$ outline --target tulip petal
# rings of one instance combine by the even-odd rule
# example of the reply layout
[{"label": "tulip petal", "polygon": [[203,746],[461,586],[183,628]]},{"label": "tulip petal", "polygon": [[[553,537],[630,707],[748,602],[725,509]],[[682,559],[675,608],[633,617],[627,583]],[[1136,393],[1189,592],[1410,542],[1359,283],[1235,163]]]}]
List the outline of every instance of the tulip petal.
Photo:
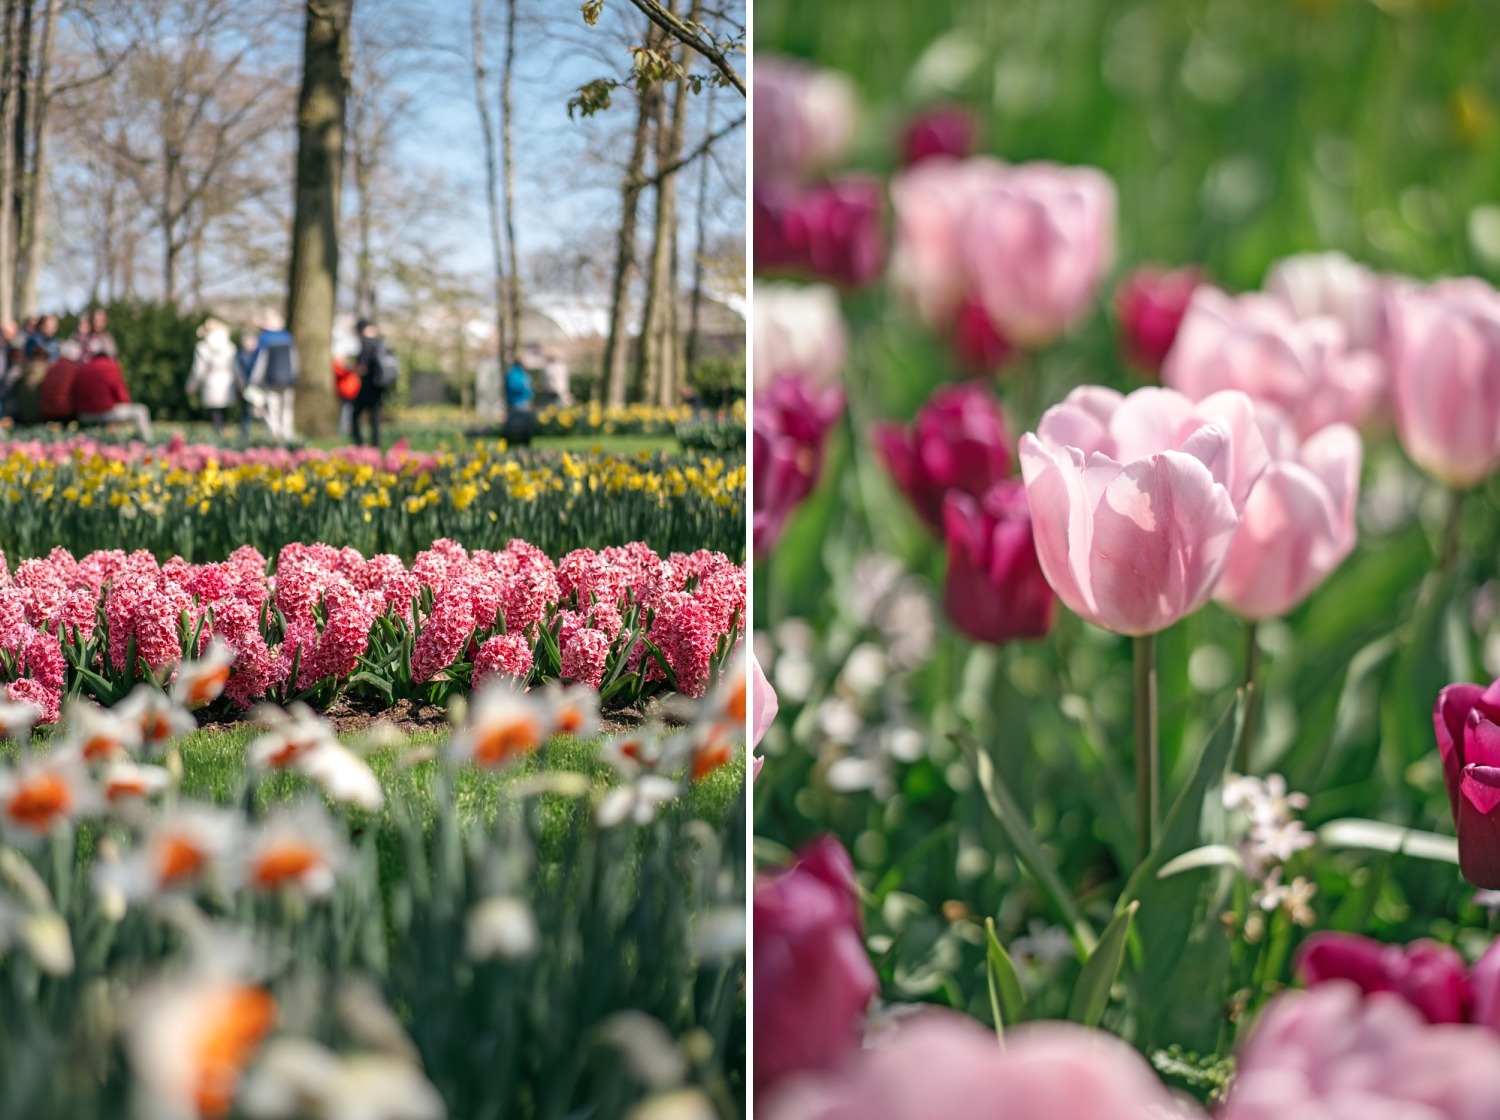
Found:
[{"label": "tulip petal", "polygon": [[1367,937],[1349,933],[1326,931],[1311,935],[1299,949],[1295,972],[1310,987],[1329,981],[1340,980],[1352,981],[1366,994],[1396,990],[1396,983],[1391,970],[1390,946]]},{"label": "tulip petal", "polygon": [[1461,873],[1469,883],[1481,889],[1500,889],[1500,817],[1493,812],[1500,803],[1500,768],[1470,765],[1464,768],[1460,784],[1457,824]]},{"label": "tulip petal", "polygon": [[1500,726],[1488,719],[1482,711],[1476,708],[1467,714],[1463,743],[1463,761],[1466,766],[1473,765],[1500,768]]},{"label": "tulip petal", "polygon": [[[1082,453],[1067,446],[1054,451],[1030,433],[1022,437],[1020,448],[1023,476],[1032,516],[1037,551],[1046,579],[1061,600],[1074,612],[1093,621],[1096,611],[1089,587],[1088,557],[1092,535],[1091,507],[1085,485]],[[1119,471],[1119,465],[1112,463],[1112,470]],[[1102,464],[1111,462],[1099,455]]]},{"label": "tulip petal", "polygon": [[1276,463],[1261,478],[1245,506],[1243,520],[1231,546],[1224,572],[1213,597],[1247,619],[1259,619],[1283,616],[1302,601],[1347,554],[1328,492],[1313,474],[1296,463]]},{"label": "tulip petal", "polygon": [[1126,398],[1114,390],[1098,386],[1082,386],[1075,389],[1058,405],[1047,410],[1039,422],[1036,435],[1048,448],[1076,447],[1086,456],[1098,452],[1117,458],[1114,439],[1110,432],[1112,418]]},{"label": "tulip petal", "polygon": [[1496,938],[1470,971],[1470,982],[1473,999],[1473,1023],[1500,1031],[1500,938]]},{"label": "tulip petal", "polygon": [[1469,713],[1479,701],[1482,691],[1481,686],[1470,684],[1454,684],[1446,687],[1441,691],[1434,707],[1433,718],[1434,730],[1444,770],[1444,780],[1450,803],[1450,808],[1456,822],[1458,815],[1459,785],[1464,765],[1463,748],[1466,721]]},{"label": "tulip petal", "polygon": [[1180,452],[1165,452],[1126,464],[1108,483],[1093,516],[1089,579],[1102,624],[1119,633],[1141,635],[1164,629],[1206,602],[1223,567],[1238,520],[1226,488],[1216,483],[1202,461]]}]

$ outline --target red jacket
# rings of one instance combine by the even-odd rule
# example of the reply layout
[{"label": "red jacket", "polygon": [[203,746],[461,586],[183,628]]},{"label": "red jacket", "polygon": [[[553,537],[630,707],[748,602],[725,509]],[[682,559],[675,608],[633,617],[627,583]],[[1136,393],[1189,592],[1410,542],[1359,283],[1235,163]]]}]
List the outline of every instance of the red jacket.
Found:
[{"label": "red jacket", "polygon": [[106,355],[97,355],[79,366],[72,388],[72,400],[75,412],[80,415],[104,413],[109,411],[117,404],[129,402],[131,398],[124,384],[119,363]]},{"label": "red jacket", "polygon": [[46,421],[67,421],[75,415],[72,392],[79,365],[76,361],[60,358],[48,368],[39,390],[39,404],[41,418]]}]

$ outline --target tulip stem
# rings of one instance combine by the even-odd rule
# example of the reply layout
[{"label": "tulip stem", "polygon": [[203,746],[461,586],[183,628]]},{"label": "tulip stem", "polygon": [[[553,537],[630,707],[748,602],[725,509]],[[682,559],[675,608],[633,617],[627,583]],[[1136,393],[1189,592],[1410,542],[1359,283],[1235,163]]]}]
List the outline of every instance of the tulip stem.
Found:
[{"label": "tulip stem", "polygon": [[1246,623],[1246,639],[1244,688],[1246,707],[1238,741],[1236,745],[1234,768],[1236,773],[1243,775],[1249,772],[1250,751],[1256,729],[1258,708],[1257,699],[1259,662],[1258,623],[1252,619]]},{"label": "tulip stem", "polygon": [[1451,496],[1451,502],[1449,514],[1445,527],[1440,558],[1440,570],[1445,573],[1450,572],[1457,558],[1461,537],[1462,515],[1466,490],[1453,490]]},{"label": "tulip stem", "polygon": [[1157,678],[1155,660],[1155,635],[1146,634],[1134,638],[1136,800],[1136,831],[1138,860],[1143,863],[1153,846],[1159,827],[1159,796],[1160,772],[1157,709]]}]

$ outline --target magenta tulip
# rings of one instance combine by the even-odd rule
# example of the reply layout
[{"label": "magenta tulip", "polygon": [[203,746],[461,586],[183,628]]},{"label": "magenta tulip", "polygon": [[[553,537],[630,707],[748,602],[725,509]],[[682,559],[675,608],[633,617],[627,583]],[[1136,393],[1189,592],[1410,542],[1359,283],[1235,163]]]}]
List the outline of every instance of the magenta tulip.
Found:
[{"label": "magenta tulip", "polygon": [[1400,997],[1389,992],[1365,996],[1350,982],[1329,982],[1308,991],[1285,992],[1269,1002],[1238,1056],[1237,1073],[1225,1105],[1217,1113],[1218,1120],[1470,1120],[1492,1114],[1500,1097],[1500,1042],[1490,1031],[1467,1025],[1430,1024]]},{"label": "magenta tulip", "polygon": [[1487,688],[1472,684],[1454,684],[1442,689],[1435,705],[1433,721],[1444,770],[1445,784],[1458,835],[1460,871],[1471,884],[1482,889],[1500,889],[1500,679]]},{"label": "magenta tulip", "polygon": [[818,69],[800,61],[757,53],[752,92],[756,109],[752,142],[757,180],[804,179],[839,163],[852,141],[857,110],[854,88],[849,79],[839,73]]},{"label": "magenta tulip", "polygon": [[1002,409],[991,393],[980,383],[968,382],[939,388],[920,410],[911,432],[891,423],[876,425],[870,438],[890,472],[916,510],[933,530],[941,533],[944,523],[943,503],[945,494],[956,489],[978,498],[986,494],[992,485],[1012,474],[1011,439]]},{"label": "magenta tulip", "polygon": [[1365,995],[1394,991],[1432,1023],[1457,1023],[1471,1021],[1475,997],[1464,959],[1453,948],[1426,939],[1404,945],[1388,945],[1360,935],[1335,932],[1319,932],[1308,938],[1298,951],[1297,975],[1311,988],[1332,981],[1352,981]]},{"label": "magenta tulip", "polygon": [[997,181],[984,187],[973,200],[959,233],[960,250],[973,296],[982,304],[997,328],[1014,346],[1030,350],[1053,342],[1085,316],[1092,306],[1100,283],[1112,260],[1116,203],[1113,181],[1094,168],[1071,168],[1045,163],[1032,163],[1009,168]]},{"label": "magenta tulip", "polygon": [[958,160],[968,157],[973,150],[977,129],[977,123],[972,113],[960,106],[947,105],[933,108],[920,113],[907,124],[901,139],[902,164],[909,167],[930,159],[943,158]]},{"label": "magenta tulip", "polygon": [[964,266],[963,231],[972,204],[985,190],[1003,181],[1009,169],[994,159],[982,157],[960,161],[927,160],[891,179],[890,194],[895,217],[895,245],[891,265],[891,281],[899,294],[931,329],[945,333],[953,327],[962,307],[970,298],[970,282]]},{"label": "magenta tulip", "polygon": [[1431,476],[1454,488],[1467,489],[1486,479],[1500,464],[1500,294],[1479,280],[1445,281],[1426,289],[1406,288],[1392,291],[1387,302],[1394,405],[1399,438],[1411,459]]},{"label": "magenta tulip", "polygon": [[844,400],[841,389],[815,386],[809,379],[788,373],[777,376],[767,391],[756,396],[753,426],[753,497],[752,520],[754,554],[759,558],[768,555],[781,534],[792,511],[810,494],[820,477],[826,437],[843,412]]},{"label": "magenta tulip", "polygon": [[[960,1014],[932,1009],[895,1028],[895,1037],[879,1048],[865,1050],[833,1074],[791,1079],[763,1098],[757,1093],[756,1115],[767,1120],[1057,1120],[1156,1120],[1170,1116],[1191,1120],[1192,1113],[1171,1098],[1141,1055],[1111,1035],[1064,1023],[1028,1024],[1006,1032],[1004,1047],[998,1046],[993,1033]],[[756,1033],[756,1056],[759,1061],[763,1035]]]},{"label": "magenta tulip", "polygon": [[1332,422],[1360,425],[1379,403],[1384,391],[1382,361],[1372,353],[1349,351],[1345,329],[1334,319],[1323,317],[1299,321],[1279,299],[1254,292],[1234,298],[1206,284],[1197,287],[1162,369],[1162,382],[1196,400],[1230,388],[1282,410],[1304,439]]},{"label": "magenta tulip", "polygon": [[949,491],[943,508],[948,547],[948,567],[944,593],[945,610],[956,629],[979,642],[1001,643],[1015,639],[1044,637],[1055,619],[1056,600],[1038,561],[1025,487],[1019,479],[1003,479],[979,500],[959,490]]},{"label": "magenta tulip", "polygon": [[1175,339],[1193,293],[1203,281],[1202,273],[1191,267],[1169,270],[1150,265],[1135,269],[1115,291],[1115,307],[1122,349],[1128,361],[1154,374],[1158,372]]},{"label": "magenta tulip", "polygon": [[1299,447],[1290,425],[1270,414],[1262,414],[1260,423],[1273,459],[1250,494],[1214,598],[1246,619],[1256,620],[1284,615],[1303,601],[1351,553],[1357,538],[1355,518],[1363,446],[1357,431],[1345,424],[1333,424],[1322,429]]},{"label": "magenta tulip", "polygon": [[877,976],[863,946],[853,865],[847,853],[833,838],[825,838],[802,850],[796,863],[778,874],[756,881],[753,904],[755,1082],[758,1090],[794,1072],[834,1067],[857,1047],[864,1011],[878,989]]},{"label": "magenta tulip", "polygon": [[983,306],[970,299],[960,309],[954,324],[951,343],[956,361],[963,370],[978,376],[998,372],[1012,357],[1014,350],[992,321]]},{"label": "magenta tulip", "polygon": [[787,186],[757,188],[754,193],[754,247],[757,273],[791,273],[851,288],[864,286],[879,276],[885,266],[884,198],[882,185],[874,179],[851,177],[810,188]]},{"label": "magenta tulip", "polygon": [[1109,389],[1083,386],[1044,414],[1036,433],[1022,436],[1021,462],[1041,566],[1055,592],[1069,608],[1095,624],[1123,634],[1144,635],[1163,630],[1207,602],[1223,570],[1250,491],[1266,467],[1269,456],[1249,399],[1240,393],[1215,394],[1196,405],[1172,390],[1148,387],[1123,397]]}]

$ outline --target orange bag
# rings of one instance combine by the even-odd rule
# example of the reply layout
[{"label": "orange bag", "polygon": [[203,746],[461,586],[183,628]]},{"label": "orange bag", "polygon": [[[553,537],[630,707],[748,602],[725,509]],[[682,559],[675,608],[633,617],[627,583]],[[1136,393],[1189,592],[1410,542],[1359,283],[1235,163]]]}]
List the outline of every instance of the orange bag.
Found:
[{"label": "orange bag", "polygon": [[348,368],[341,363],[334,361],[334,373],[337,394],[342,400],[351,401],[357,397],[361,386],[361,380],[356,370]]}]

